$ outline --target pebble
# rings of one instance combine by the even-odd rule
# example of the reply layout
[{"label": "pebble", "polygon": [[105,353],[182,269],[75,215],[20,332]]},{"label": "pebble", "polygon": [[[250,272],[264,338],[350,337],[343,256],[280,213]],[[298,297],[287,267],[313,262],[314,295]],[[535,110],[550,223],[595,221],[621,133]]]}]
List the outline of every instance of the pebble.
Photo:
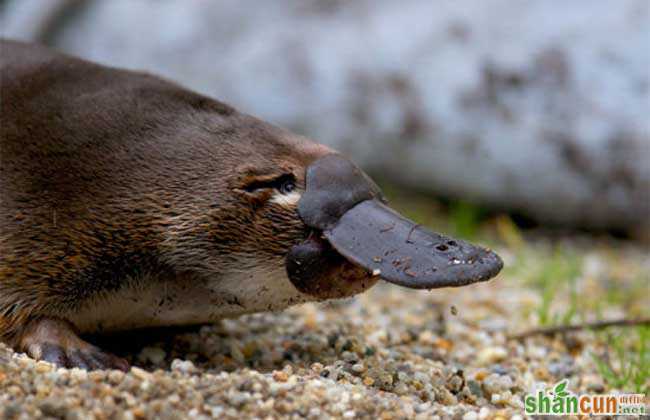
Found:
[{"label": "pebble", "polygon": [[473,380],[468,380],[467,385],[472,395],[477,396],[475,397],[480,398],[484,395],[482,391],[481,386],[477,381]]},{"label": "pebble", "polygon": [[152,375],[148,372],[147,371],[136,366],[132,366],[130,372],[133,376],[142,380],[150,380]]},{"label": "pebble", "polygon": [[474,411],[469,411],[465,413],[462,418],[464,420],[477,420],[478,418],[478,414]]},{"label": "pebble", "polygon": [[505,375],[491,374],[483,381],[483,388],[488,395],[491,394],[500,393],[504,391],[509,390],[513,387],[513,381],[509,376]]},{"label": "pebble", "polygon": [[586,375],[583,379],[584,386],[589,392],[596,393],[602,393],[605,389],[605,385],[603,380],[598,375],[590,374],[591,375]]},{"label": "pebble", "polygon": [[242,364],[245,362],[245,358],[244,354],[240,349],[237,343],[233,340],[231,340],[230,347],[230,353],[233,359],[239,363]]},{"label": "pebble", "polygon": [[356,373],[361,373],[365,372],[366,369],[364,365],[363,364],[357,363],[352,366],[352,371]]},{"label": "pebble", "polygon": [[527,355],[532,358],[535,359],[540,360],[545,358],[548,353],[548,349],[544,347],[540,346],[529,346],[527,349]]},{"label": "pebble", "polygon": [[41,361],[40,361],[36,363],[36,372],[40,373],[44,373],[49,372],[53,369],[53,365],[49,363]]},{"label": "pebble", "polygon": [[485,366],[502,361],[508,356],[508,350],[502,347],[486,347],[479,352],[477,358],[477,363],[481,366]]},{"label": "pebble", "polygon": [[273,379],[279,382],[285,382],[287,381],[289,377],[287,373],[283,371],[274,371],[272,377],[273,375]]},{"label": "pebble", "polygon": [[189,360],[186,360],[174,359],[171,364],[171,369],[186,373],[191,373],[196,372],[196,368],[193,363]]},{"label": "pebble", "polygon": [[144,363],[150,363],[155,365],[159,365],[164,361],[166,354],[164,350],[158,347],[144,347],[141,351],[138,357],[139,360]]},{"label": "pebble", "polygon": [[457,375],[452,375],[447,381],[446,385],[449,390],[455,393],[459,392],[461,389],[464,383],[464,379]]},{"label": "pebble", "polygon": [[77,368],[72,368],[70,371],[70,377],[80,382],[85,381],[88,377],[88,371]]},{"label": "pebble", "polygon": [[121,371],[117,370],[110,370],[107,377],[110,382],[115,385],[119,383],[124,379],[125,375],[125,373]]}]

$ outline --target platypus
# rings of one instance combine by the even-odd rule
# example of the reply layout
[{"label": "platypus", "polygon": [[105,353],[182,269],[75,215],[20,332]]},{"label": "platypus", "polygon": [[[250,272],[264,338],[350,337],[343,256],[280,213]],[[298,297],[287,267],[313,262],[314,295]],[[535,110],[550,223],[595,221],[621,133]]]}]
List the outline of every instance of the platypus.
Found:
[{"label": "platypus", "polygon": [[279,310],[297,303],[352,296],[369,288],[380,279],[406,287],[425,289],[464,285],[493,278],[502,268],[502,260],[492,251],[427,230],[390,209],[379,187],[354,163],[332,149],[238,111],[228,105],[149,74],[106,67],[35,45],[3,40],[0,53],[0,338],[27,355],[66,367],[128,369],[126,361],[81,339],[80,334],[165,326],[207,323],[245,313]]}]

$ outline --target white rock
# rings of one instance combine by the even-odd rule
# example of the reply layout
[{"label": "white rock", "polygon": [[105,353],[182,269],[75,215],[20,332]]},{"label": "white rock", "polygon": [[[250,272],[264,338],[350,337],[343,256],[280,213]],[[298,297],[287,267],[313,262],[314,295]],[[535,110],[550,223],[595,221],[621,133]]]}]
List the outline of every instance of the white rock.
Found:
[{"label": "white rock", "polygon": [[502,347],[487,347],[482,349],[481,349],[477,356],[477,365],[484,366],[502,361],[508,356],[508,350]]},{"label": "white rock", "polygon": [[144,347],[138,355],[138,359],[143,362],[149,362],[155,365],[157,365],[163,362],[165,358],[166,354],[164,350],[158,347]]},{"label": "white rock", "polygon": [[490,414],[490,410],[486,407],[482,407],[479,411],[478,418],[481,420],[487,419]]},{"label": "white rock", "polygon": [[464,414],[462,418],[464,420],[477,420],[478,418],[478,414],[474,411],[469,411]]},{"label": "white rock", "polygon": [[185,373],[191,373],[196,371],[196,367],[194,365],[191,361],[187,360],[174,359],[172,362],[171,367],[172,370],[178,370]]}]

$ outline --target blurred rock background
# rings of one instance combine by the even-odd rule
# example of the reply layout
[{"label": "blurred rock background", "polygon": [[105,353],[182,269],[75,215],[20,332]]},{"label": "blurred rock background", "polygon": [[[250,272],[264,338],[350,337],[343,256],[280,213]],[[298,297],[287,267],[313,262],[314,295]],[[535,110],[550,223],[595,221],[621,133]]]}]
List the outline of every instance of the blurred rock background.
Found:
[{"label": "blurred rock background", "polygon": [[650,3],[646,0],[576,0],[569,2],[495,0],[487,2],[408,0],[357,0],[277,0],[272,2],[115,0],[0,0],[0,25],[2,36],[37,41],[101,63],[157,73],[232,104],[241,110],[304,134],[349,154],[374,175],[401,186],[447,198],[467,200],[486,207],[521,213],[539,222],[586,228],[623,230],[633,234],[648,231],[650,208]]}]

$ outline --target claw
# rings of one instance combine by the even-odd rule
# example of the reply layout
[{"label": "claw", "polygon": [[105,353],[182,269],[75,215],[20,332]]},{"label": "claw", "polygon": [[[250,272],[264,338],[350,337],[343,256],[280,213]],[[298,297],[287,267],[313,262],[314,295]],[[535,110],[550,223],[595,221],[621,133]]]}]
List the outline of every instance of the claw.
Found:
[{"label": "claw", "polygon": [[[67,357],[64,349],[60,346],[48,343],[45,343],[41,345],[40,357],[35,357],[41,360],[49,362],[59,366],[65,366],[67,363]],[[34,357],[34,351],[28,351],[27,352],[30,356]]]}]

